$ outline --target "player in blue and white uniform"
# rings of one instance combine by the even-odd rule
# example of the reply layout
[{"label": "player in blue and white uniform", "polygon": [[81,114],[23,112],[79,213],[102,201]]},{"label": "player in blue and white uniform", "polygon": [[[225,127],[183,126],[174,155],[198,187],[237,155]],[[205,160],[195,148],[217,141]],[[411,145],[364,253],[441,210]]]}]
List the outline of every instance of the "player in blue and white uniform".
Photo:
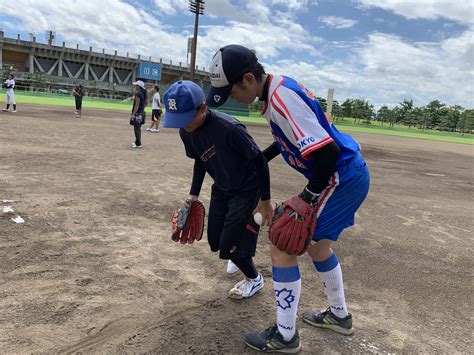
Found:
[{"label": "player in blue and white uniform", "polygon": [[[360,145],[349,135],[339,132],[326,115],[313,95],[301,84],[289,77],[267,74],[253,52],[243,46],[230,45],[220,49],[214,56],[210,66],[211,89],[207,98],[207,104],[212,107],[222,105],[229,96],[242,103],[251,104],[257,97],[265,103],[264,115],[268,122],[275,142],[264,151],[265,157],[270,160],[279,155],[293,168],[307,178],[308,182],[299,196],[316,206],[317,224],[312,243],[307,252],[310,256],[325,288],[329,306],[324,312],[307,311],[303,313],[303,321],[314,326],[333,330],[344,335],[352,334],[352,316],[347,310],[340,264],[331,247],[344,229],[353,225],[356,212],[368,194],[370,181],[368,169],[360,151]],[[271,251],[277,312],[277,323],[264,331],[245,334],[245,341],[248,346],[261,351],[298,352],[301,348],[296,323],[297,310],[301,291],[301,279],[296,255],[291,255],[272,245]]]}]

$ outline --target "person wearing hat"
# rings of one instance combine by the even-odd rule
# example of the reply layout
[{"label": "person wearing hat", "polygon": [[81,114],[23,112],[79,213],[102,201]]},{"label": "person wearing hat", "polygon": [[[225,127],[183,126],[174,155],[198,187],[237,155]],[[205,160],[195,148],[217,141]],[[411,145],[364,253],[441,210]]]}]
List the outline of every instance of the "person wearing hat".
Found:
[{"label": "person wearing hat", "polygon": [[268,224],[271,219],[270,178],[267,162],[259,148],[242,123],[227,114],[208,110],[205,103],[205,95],[200,86],[191,81],[178,81],[170,86],[164,96],[165,112],[163,127],[179,128],[179,134],[184,144],[186,155],[194,161],[193,176],[188,200],[197,200],[207,171],[213,180],[208,217],[208,241],[212,252],[219,252],[220,259],[231,260],[245,274],[245,279],[236,284],[229,292],[229,297],[236,299],[249,298],[264,287],[263,275],[257,271],[253,261],[256,249],[259,226],[254,220],[252,213],[256,210],[262,213],[263,220],[261,224]]},{"label": "person wearing hat", "polygon": [[[267,74],[252,50],[239,45],[228,45],[218,50],[211,61],[210,70],[211,87],[206,102],[209,107],[221,106],[229,97],[249,105],[257,98],[265,103],[263,115],[267,120],[275,141],[265,150],[268,161],[280,154],[289,165],[306,178],[307,182],[299,196],[315,214],[316,225],[312,240],[306,251],[310,256],[326,291],[329,307],[323,312],[305,311],[302,317],[304,322],[316,327],[329,329],[345,335],[352,334],[352,316],[347,310],[340,264],[331,247],[344,229],[353,225],[356,212],[368,194],[370,179],[368,169],[360,151],[360,145],[349,135],[339,132],[327,116],[314,96],[300,83],[290,77]],[[296,325],[297,310],[301,291],[301,279],[297,256],[272,244],[271,249],[273,279],[277,312],[276,323],[264,331],[248,333],[244,337],[245,344],[257,350],[267,352],[275,351],[293,353],[302,350]]]},{"label": "person wearing hat", "polygon": [[130,118],[130,125],[134,125],[135,142],[131,144],[132,148],[142,148],[141,135],[141,127],[145,122],[145,108],[147,105],[148,98],[147,97],[147,91],[144,82],[140,80],[132,83],[134,87],[135,91],[131,117]]}]

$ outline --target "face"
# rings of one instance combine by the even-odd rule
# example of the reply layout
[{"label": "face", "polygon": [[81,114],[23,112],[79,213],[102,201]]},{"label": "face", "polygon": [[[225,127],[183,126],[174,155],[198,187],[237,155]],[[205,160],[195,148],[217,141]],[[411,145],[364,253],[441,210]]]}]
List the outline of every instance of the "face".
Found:
[{"label": "face", "polygon": [[233,85],[230,95],[231,98],[239,102],[246,104],[250,104],[254,101],[257,96],[258,88],[258,84],[254,77],[252,73],[244,74],[242,82]]},{"label": "face", "polygon": [[191,122],[184,128],[186,132],[190,133],[194,131],[198,128],[203,124],[205,119],[206,106],[204,103],[196,114]]}]

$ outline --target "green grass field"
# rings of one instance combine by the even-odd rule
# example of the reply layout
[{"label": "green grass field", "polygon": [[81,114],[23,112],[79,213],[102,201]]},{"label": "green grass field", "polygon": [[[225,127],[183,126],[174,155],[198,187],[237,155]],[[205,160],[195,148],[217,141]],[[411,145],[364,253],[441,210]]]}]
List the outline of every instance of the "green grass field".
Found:
[{"label": "green grass field", "polygon": [[[422,131],[416,128],[410,128],[398,125],[394,127],[382,126],[379,122],[375,122],[368,126],[364,124],[354,124],[352,119],[342,119],[335,122],[336,126],[342,131],[367,133],[414,138],[438,141],[468,144],[474,144],[474,134],[466,134],[463,136],[459,133],[428,130]],[[65,106],[74,107],[74,98],[71,96],[64,96],[53,94],[20,92],[16,92],[15,97],[18,104],[33,104],[49,106]],[[131,102],[125,102],[85,97],[83,101],[83,106],[86,111],[88,108],[110,110],[131,111]],[[267,125],[266,121],[263,117],[255,116],[235,116],[236,118],[245,123],[263,125]],[[151,111],[151,107],[147,107],[147,112]]]}]

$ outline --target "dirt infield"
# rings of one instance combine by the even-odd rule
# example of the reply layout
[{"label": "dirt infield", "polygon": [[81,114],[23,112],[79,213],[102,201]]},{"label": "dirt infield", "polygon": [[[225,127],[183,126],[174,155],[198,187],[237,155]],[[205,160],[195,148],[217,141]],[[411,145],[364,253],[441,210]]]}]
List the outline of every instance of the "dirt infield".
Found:
[{"label": "dirt infield", "polygon": [[[266,229],[260,236],[256,262],[266,278],[265,289],[252,299],[240,302],[226,298],[227,292],[242,276],[227,276],[224,262],[211,253],[205,240],[190,246],[177,245],[169,239],[169,214],[189,191],[192,169],[176,130],[162,130],[159,134],[143,133],[144,149],[132,151],[133,131],[124,112],[89,111],[82,119],[75,119],[71,109],[28,106],[14,114],[0,112],[0,348],[2,353],[58,352],[69,353],[248,353],[241,338],[244,332],[263,329],[274,321],[274,301]],[[467,353],[472,351],[473,237],[472,215],[473,146],[375,135],[354,134],[362,146],[372,177],[371,191],[357,218],[357,225],[343,233],[335,248],[343,268],[348,306],[354,317],[354,336],[347,337],[311,327],[297,320],[305,353],[393,352],[398,353]],[[305,182],[278,158],[270,163],[273,200],[278,201],[300,191]],[[300,265],[304,285],[299,310],[326,308],[326,301],[323,288],[307,257],[302,257]],[[266,127],[248,127],[258,144],[263,148],[273,140]],[[208,207],[211,181],[206,176],[201,197]],[[11,220],[17,213],[25,219],[25,224],[16,224]],[[1,212],[4,206],[11,206],[16,214]]]}]

